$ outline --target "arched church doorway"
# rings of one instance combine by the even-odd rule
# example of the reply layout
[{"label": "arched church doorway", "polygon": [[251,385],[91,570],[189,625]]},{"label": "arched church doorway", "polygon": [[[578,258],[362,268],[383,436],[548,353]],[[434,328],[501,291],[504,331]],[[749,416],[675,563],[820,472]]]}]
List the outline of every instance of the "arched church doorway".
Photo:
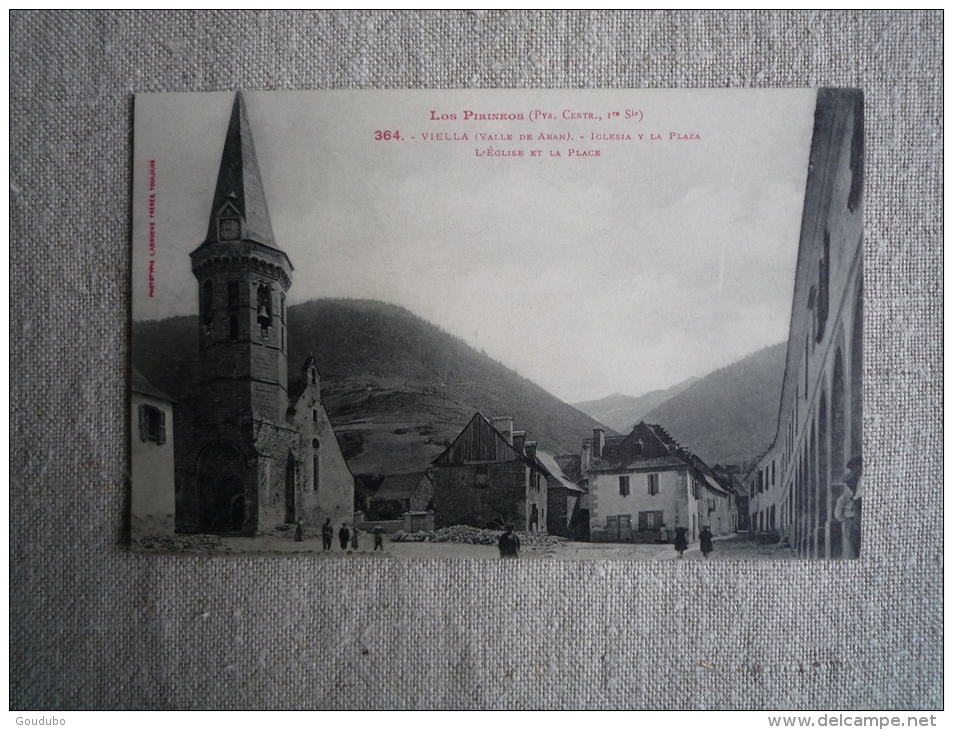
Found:
[{"label": "arched church doorway", "polygon": [[238,447],[228,442],[216,442],[203,449],[198,459],[198,498],[200,502],[198,513],[200,528],[207,531],[219,533],[241,532],[246,531],[246,519],[248,515],[248,507],[245,492],[246,473],[247,469],[243,455]]}]

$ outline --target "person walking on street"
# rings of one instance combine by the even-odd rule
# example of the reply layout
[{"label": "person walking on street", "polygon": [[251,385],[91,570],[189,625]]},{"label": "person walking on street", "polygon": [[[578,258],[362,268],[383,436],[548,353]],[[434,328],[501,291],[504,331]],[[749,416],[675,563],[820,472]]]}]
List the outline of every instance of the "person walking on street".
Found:
[{"label": "person walking on street", "polygon": [[699,535],[700,541],[700,548],[706,560],[713,549],[713,535],[708,525],[704,525]]},{"label": "person walking on street", "polygon": [[374,551],[380,550],[383,551],[383,528],[379,527],[375,527],[373,534],[374,536]]},{"label": "person walking on street", "polygon": [[504,532],[499,539],[498,544],[500,558],[518,558],[520,545],[519,539],[513,531],[513,524],[506,524]]},{"label": "person walking on street", "polygon": [[684,552],[687,550],[688,545],[686,536],[687,528],[683,527],[676,527],[675,532],[674,547],[678,554],[681,560]]},{"label": "person walking on street", "polygon": [[339,536],[340,544],[342,550],[347,550],[348,544],[350,537],[350,533],[347,527],[347,523],[342,523],[342,526],[339,532]]},{"label": "person walking on street", "polygon": [[298,520],[295,527],[294,540],[296,542],[302,542],[304,538],[303,531],[303,525],[301,520]]},{"label": "person walking on street", "polygon": [[359,547],[358,528],[357,530],[356,525],[351,536],[351,546],[353,550],[357,550]]},{"label": "person walking on street", "polygon": [[328,517],[322,527],[322,537],[323,549],[326,551],[330,551],[332,547],[333,537],[333,528],[330,517]]}]

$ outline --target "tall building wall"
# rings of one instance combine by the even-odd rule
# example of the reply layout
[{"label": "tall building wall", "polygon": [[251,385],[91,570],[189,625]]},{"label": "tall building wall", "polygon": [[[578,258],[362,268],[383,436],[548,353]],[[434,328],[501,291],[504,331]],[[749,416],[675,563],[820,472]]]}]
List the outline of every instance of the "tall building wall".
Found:
[{"label": "tall building wall", "polygon": [[842,523],[833,516],[848,460],[862,455],[863,287],[863,98],[860,90],[819,90],[800,240],[787,356],[777,432],[773,446],[760,461],[750,481],[752,488],[750,504],[753,529],[777,530],[804,557],[848,557]]}]

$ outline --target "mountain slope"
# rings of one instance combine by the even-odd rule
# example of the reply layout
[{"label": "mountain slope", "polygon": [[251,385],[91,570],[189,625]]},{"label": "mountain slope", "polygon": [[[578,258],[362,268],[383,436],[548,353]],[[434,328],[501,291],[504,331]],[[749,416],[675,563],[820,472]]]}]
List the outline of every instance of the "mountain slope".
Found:
[{"label": "mountain slope", "polygon": [[776,432],[781,389],[784,372],[787,343],[780,343],[759,351],[731,365],[707,375],[645,415],[643,420],[661,425],[680,443],[693,451],[709,464],[739,462],[757,457],[771,444]]},{"label": "mountain slope", "polygon": [[[289,383],[294,381],[305,358],[313,353],[321,375],[324,401],[351,469],[356,473],[395,473],[424,469],[479,409],[487,417],[512,415],[515,428],[526,431],[528,440],[537,440],[541,449],[555,453],[576,453],[597,422],[506,367],[401,307],[368,300],[313,300],[288,309]],[[194,316],[133,323],[133,364],[156,386],[175,398],[192,389],[196,374],[198,333]]]},{"label": "mountain slope", "polygon": [[574,407],[598,421],[622,433],[627,433],[642,419],[644,415],[660,405],[670,398],[682,392],[698,380],[696,376],[667,389],[651,391],[637,397],[616,393],[597,400],[572,404]]}]

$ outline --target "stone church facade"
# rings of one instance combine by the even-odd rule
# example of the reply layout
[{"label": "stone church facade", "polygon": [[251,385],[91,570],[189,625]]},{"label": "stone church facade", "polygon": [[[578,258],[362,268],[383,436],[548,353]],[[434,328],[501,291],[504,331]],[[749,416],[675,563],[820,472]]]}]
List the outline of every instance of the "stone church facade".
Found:
[{"label": "stone church facade", "polygon": [[292,283],[293,264],[274,239],[242,93],[234,99],[205,241],[189,255],[200,292],[198,317],[199,361],[196,396],[180,400],[176,410],[176,531],[254,535],[299,521],[316,528],[329,516],[336,526],[352,520],[354,483],[321,400],[320,379],[314,359],[309,356],[289,389],[288,369],[287,296]]}]

